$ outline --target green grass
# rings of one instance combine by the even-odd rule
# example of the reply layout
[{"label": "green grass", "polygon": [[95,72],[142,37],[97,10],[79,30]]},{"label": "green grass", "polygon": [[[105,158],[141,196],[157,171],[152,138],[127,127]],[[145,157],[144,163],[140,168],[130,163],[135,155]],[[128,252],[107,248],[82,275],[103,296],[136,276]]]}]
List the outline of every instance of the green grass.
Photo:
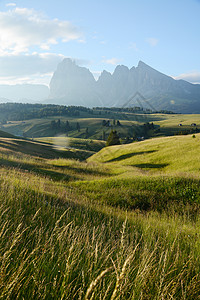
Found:
[{"label": "green grass", "polygon": [[[190,136],[162,138],[127,145],[104,148],[85,162],[67,158],[68,151],[60,152],[49,144],[6,138],[0,138],[0,273],[0,298],[5,299],[189,299],[199,299],[200,289],[200,264],[199,260],[200,244],[200,191],[199,178],[197,170],[199,162],[193,163],[194,158],[184,154],[183,148],[192,149],[192,156],[198,157],[200,135],[196,135],[196,139]],[[192,165],[187,168],[189,157]],[[180,156],[179,163],[173,160]],[[177,148],[180,153],[175,155]]]},{"label": "green grass", "polygon": [[49,137],[37,138],[36,140],[41,142],[50,143],[50,144],[62,147],[73,148],[77,149],[93,151],[93,152],[97,152],[102,149],[105,145],[106,144],[105,141],[95,140],[87,139],[75,138],[63,136],[58,136],[56,137]]},{"label": "green grass", "polygon": [[[135,135],[140,136],[144,135],[142,128],[143,124],[147,122],[153,122],[156,128],[156,132],[151,132],[151,135],[156,136],[165,136],[177,134],[183,131],[194,129],[190,124],[195,123],[200,131],[200,120],[199,115],[161,114],[144,114],[122,113],[111,112],[110,114],[101,113],[102,115],[97,114],[91,115],[83,113],[78,117],[65,117],[61,116],[57,117],[51,117],[40,119],[36,119],[21,121],[12,121],[1,126],[1,129],[6,131],[11,134],[19,136],[23,136],[24,135],[30,138],[53,137],[60,135],[66,134],[66,130],[57,130],[51,128],[51,121],[60,119],[63,124],[68,120],[72,129],[67,132],[68,137],[84,139],[87,138],[95,140],[102,140],[104,130],[105,138],[107,139],[111,129],[112,128],[118,131],[122,139],[128,136],[131,138]],[[102,126],[102,120],[110,120],[111,127]],[[113,126],[113,120],[120,120],[121,126]],[[80,126],[80,133],[76,128],[77,121]],[[86,134],[86,128],[88,128],[88,134]],[[180,122],[183,126],[179,127]]]},{"label": "green grass", "polygon": [[112,163],[113,168],[122,169],[121,172],[131,173],[136,171],[152,173],[167,174],[171,174],[175,175],[182,174],[187,174],[199,175],[200,165],[200,160],[199,156],[200,148],[200,134],[196,134],[194,139],[192,135],[159,138],[138,142],[126,145],[108,147],[103,149],[88,160],[91,161],[98,161],[102,163]]},{"label": "green grass", "polygon": [[84,160],[93,154],[95,152],[91,151],[78,149],[71,149],[64,147],[60,145],[49,144],[35,141],[30,141],[25,139],[15,138],[0,138],[0,149],[2,153],[5,153],[5,155],[10,154],[16,155],[16,153],[21,153],[35,157],[48,158],[72,158],[82,160]]}]

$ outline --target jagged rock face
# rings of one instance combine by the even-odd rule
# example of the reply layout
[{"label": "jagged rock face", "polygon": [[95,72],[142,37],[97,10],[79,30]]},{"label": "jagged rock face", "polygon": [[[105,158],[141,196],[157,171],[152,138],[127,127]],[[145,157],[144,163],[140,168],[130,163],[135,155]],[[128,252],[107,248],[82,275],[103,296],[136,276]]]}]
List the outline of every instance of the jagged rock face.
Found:
[{"label": "jagged rock face", "polygon": [[54,73],[50,83],[50,98],[54,99],[58,99],[64,103],[62,104],[71,105],[94,106],[93,103],[95,104],[95,100],[97,105],[102,105],[97,99],[99,98],[95,94],[95,88],[96,82],[91,72],[87,68],[77,66],[71,59],[64,59],[58,66],[56,71]]},{"label": "jagged rock face", "polygon": [[129,68],[123,65],[117,66],[113,74],[104,70],[96,82],[92,74],[88,69],[78,66],[70,59],[65,59],[59,65],[52,78],[50,85],[50,98],[58,103],[68,105],[81,105],[90,107],[99,106],[105,106],[109,107],[113,106],[122,107],[127,105],[129,99],[138,91],[146,100],[142,102],[134,98],[129,105],[141,106],[158,110],[165,109],[177,112],[185,112],[189,113],[200,112],[200,85],[194,85],[182,80],[175,80],[168,76],[157,71],[144,63],[140,61],[137,67]]}]

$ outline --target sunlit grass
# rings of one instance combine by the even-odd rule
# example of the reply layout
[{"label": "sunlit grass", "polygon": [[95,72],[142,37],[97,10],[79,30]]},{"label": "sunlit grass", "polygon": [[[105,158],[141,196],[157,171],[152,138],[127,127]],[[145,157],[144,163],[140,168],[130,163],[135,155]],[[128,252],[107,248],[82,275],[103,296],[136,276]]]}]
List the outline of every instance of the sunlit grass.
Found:
[{"label": "sunlit grass", "polygon": [[200,166],[200,134],[196,134],[194,139],[192,135],[160,138],[148,140],[142,142],[119,146],[114,146],[103,149],[87,160],[90,161],[95,161],[111,163],[114,169],[122,166],[126,166],[136,168],[153,173],[183,173],[187,173],[197,175],[199,174]]},{"label": "sunlit grass", "polygon": [[[147,169],[130,165],[136,158],[130,154],[134,146],[138,147],[137,152],[150,151],[137,156],[140,164],[150,162],[153,155],[161,155],[157,164],[164,164],[164,153],[171,161],[171,171],[173,171],[173,160],[169,157],[172,150],[167,153],[168,142],[162,140],[163,153],[153,152],[156,142],[152,140],[149,144],[142,143],[119,147],[112,147],[99,153],[101,160],[116,160],[108,163],[98,163],[94,157],[85,162],[64,158],[55,158],[51,159],[26,153],[4,150],[0,155],[0,273],[0,298],[6,299],[198,299],[200,290],[200,264],[199,260],[200,244],[200,220],[199,215],[200,191],[198,174],[194,172],[194,165],[189,169],[188,176],[172,176],[169,170],[165,172],[159,170],[169,167],[154,168],[153,174]],[[188,144],[192,140],[195,144],[193,156],[198,149],[198,135],[196,140],[188,137]],[[125,160],[123,155],[129,155]]]}]

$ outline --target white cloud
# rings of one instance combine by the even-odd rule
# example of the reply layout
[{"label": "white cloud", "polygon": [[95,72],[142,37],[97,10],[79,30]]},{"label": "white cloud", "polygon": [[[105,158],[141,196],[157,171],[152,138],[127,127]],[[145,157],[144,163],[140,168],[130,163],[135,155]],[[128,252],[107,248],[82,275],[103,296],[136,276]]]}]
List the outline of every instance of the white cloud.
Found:
[{"label": "white cloud", "polygon": [[105,64],[117,65],[120,61],[120,60],[116,58],[112,58],[110,59],[105,59],[101,62],[107,63]]},{"label": "white cloud", "polygon": [[181,79],[185,80],[192,83],[200,83],[200,72],[196,71],[193,72],[180,74],[179,76],[173,77],[173,78],[178,80]]},{"label": "white cloud", "polygon": [[16,5],[16,3],[7,3],[6,6],[9,7],[15,7]]},{"label": "white cloud", "polygon": [[31,46],[38,46],[43,50],[49,49],[50,46],[57,43],[60,39],[63,42],[67,42],[71,40],[80,40],[82,35],[78,28],[73,25],[67,21],[61,21],[57,19],[49,19],[45,16],[38,12],[32,9],[22,8],[16,7],[5,12],[0,12],[0,55],[9,53],[13,54],[26,53]]},{"label": "white cloud", "polygon": [[48,73],[40,75],[36,74],[38,75],[25,76],[19,77],[12,76],[14,77],[0,77],[0,84],[7,85],[24,84],[43,84],[48,86],[52,77],[53,73],[52,71],[52,73]]},{"label": "white cloud", "polygon": [[147,38],[146,41],[150,46],[155,47],[158,43],[158,39],[154,38],[150,37],[152,38]]}]

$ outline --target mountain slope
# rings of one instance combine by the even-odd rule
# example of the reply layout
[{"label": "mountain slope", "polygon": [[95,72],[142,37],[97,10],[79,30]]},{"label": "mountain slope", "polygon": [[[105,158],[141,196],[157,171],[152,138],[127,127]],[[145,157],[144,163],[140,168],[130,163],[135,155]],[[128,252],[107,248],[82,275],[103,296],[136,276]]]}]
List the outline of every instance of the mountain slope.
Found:
[{"label": "mountain slope", "polygon": [[96,95],[95,88],[96,82],[91,72],[87,68],[77,66],[73,60],[66,58],[58,65],[57,69],[54,73],[50,83],[50,90],[49,103],[55,103],[55,98],[59,104],[74,105],[89,106],[91,107],[96,105],[97,106],[103,104],[98,100],[98,96]]}]

